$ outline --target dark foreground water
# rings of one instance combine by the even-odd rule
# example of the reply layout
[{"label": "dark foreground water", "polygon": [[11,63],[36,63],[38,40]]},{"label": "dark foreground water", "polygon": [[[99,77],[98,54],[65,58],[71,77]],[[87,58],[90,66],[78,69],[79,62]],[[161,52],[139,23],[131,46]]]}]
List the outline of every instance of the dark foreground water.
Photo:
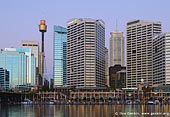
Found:
[{"label": "dark foreground water", "polygon": [[0,105],[0,117],[118,117],[116,116],[121,117],[170,117],[170,105]]}]

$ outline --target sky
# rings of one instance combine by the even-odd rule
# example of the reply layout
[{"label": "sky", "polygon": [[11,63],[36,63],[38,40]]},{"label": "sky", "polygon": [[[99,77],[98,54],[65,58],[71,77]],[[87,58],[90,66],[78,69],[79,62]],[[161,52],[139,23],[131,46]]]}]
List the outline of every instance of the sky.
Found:
[{"label": "sky", "polygon": [[158,21],[162,22],[162,26],[163,32],[170,32],[170,0],[1,0],[0,3],[0,50],[9,47],[21,47],[21,40],[35,40],[41,42],[41,35],[38,28],[39,22],[42,18],[46,20],[47,27],[47,31],[45,34],[45,45],[46,73],[52,76],[53,70],[53,26],[58,25],[66,27],[66,23],[69,19],[74,18],[86,18],[101,19],[105,22],[106,28],[105,35],[106,47],[109,48],[109,44],[110,32],[116,30],[116,21],[117,23],[118,30],[124,32],[124,37],[126,37],[126,23],[129,21],[138,19],[157,22]]}]

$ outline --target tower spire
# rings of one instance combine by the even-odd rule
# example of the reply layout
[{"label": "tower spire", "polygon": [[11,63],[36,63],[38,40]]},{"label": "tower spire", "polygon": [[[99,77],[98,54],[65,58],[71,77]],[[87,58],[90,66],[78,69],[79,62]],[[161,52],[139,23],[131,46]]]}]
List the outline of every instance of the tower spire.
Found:
[{"label": "tower spire", "polygon": [[116,21],[116,33],[118,31],[118,27],[117,18]]}]

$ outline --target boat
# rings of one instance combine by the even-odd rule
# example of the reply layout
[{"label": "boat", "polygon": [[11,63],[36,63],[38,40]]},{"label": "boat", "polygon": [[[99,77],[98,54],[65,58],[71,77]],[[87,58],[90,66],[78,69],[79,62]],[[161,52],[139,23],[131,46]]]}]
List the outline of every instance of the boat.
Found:
[{"label": "boat", "polygon": [[151,100],[146,103],[148,104],[154,104],[154,101],[151,101]]},{"label": "boat", "polygon": [[33,102],[32,101],[28,99],[24,99],[24,101],[20,103],[23,104],[32,104]]},{"label": "boat", "polygon": [[132,100],[126,100],[125,104],[132,105],[133,104]]},{"label": "boat", "polygon": [[55,101],[54,100],[50,100],[48,103],[48,104],[52,104],[51,105],[55,103]]},{"label": "boat", "polygon": [[133,104],[138,104],[136,105],[141,104],[140,100],[138,98],[137,100],[133,101]]}]

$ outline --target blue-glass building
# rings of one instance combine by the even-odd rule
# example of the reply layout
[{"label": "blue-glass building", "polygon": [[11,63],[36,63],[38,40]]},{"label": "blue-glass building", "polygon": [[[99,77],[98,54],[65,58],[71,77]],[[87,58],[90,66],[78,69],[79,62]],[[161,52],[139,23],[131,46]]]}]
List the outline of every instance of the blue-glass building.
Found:
[{"label": "blue-glass building", "polygon": [[9,71],[9,87],[10,89],[21,88],[26,88],[26,87],[31,85],[31,86],[35,85],[36,69],[36,60],[33,54],[31,54],[31,49],[27,48],[7,48],[4,50],[0,51],[0,68],[7,69],[5,70]]},{"label": "blue-glass building", "polygon": [[66,28],[59,26],[54,26],[54,35],[53,39],[54,37],[53,44],[54,44],[53,47],[53,71],[54,83],[54,87],[61,87],[65,85],[66,83],[66,70],[67,72],[66,65],[66,31],[67,33]]},{"label": "blue-glass building", "polygon": [[5,90],[9,89],[9,71],[5,70],[7,69],[0,68],[0,88],[1,90]]}]

